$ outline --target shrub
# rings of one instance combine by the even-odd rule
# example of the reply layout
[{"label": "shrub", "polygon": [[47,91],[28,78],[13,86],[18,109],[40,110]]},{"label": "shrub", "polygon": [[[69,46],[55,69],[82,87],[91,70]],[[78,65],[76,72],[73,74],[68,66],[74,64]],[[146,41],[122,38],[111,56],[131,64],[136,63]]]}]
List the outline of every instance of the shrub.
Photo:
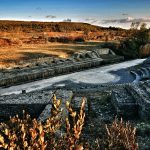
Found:
[{"label": "shrub", "polygon": [[77,37],[73,40],[76,42],[85,42],[84,38],[82,37]]},{"label": "shrub", "polygon": [[119,50],[122,54],[123,55],[127,58],[136,58],[140,57],[141,53],[140,55],[140,47],[146,45],[144,44],[148,44],[150,40],[149,29],[146,28],[146,25],[142,24],[140,28],[140,30],[136,29],[131,29],[131,37],[129,37],[129,38],[122,41],[121,42],[119,49],[118,47],[118,52]]},{"label": "shrub", "polygon": [[60,36],[62,37],[49,37],[48,40],[50,42],[56,42],[67,43],[72,42],[70,43],[75,42],[84,42],[85,41],[83,37],[81,36],[76,37],[68,36],[69,37],[65,36]]},{"label": "shrub", "polygon": [[138,144],[136,142],[136,138],[135,134],[136,132],[136,128],[132,128],[131,124],[129,122],[125,123],[124,123],[122,119],[119,121],[116,119],[115,119],[111,126],[107,126],[106,124],[106,128],[108,136],[108,140],[109,148],[112,149],[123,150],[121,149],[130,150],[138,150]]}]

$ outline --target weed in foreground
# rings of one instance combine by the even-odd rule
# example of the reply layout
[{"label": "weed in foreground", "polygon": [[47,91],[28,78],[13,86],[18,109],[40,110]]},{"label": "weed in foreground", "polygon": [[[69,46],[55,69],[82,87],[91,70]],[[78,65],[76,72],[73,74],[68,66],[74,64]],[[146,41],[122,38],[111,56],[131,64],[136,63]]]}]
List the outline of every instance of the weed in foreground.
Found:
[{"label": "weed in foreground", "polygon": [[108,136],[108,142],[109,146],[107,146],[111,149],[115,149],[119,150],[119,149],[123,150],[121,149],[130,150],[138,150],[138,144],[136,142],[136,128],[133,128],[129,122],[125,123],[125,121],[124,123],[122,118],[119,122],[116,117],[114,121],[111,126],[106,125],[107,134]]},{"label": "weed in foreground", "polygon": [[[62,100],[57,100],[55,95],[53,101],[51,112],[51,116],[44,122],[38,122],[37,119],[31,119],[30,115],[24,113],[23,111],[24,116],[22,120],[17,115],[9,120],[9,122],[0,124],[0,148],[2,149],[15,150],[43,150],[47,149],[51,150],[51,149],[55,150],[56,149],[60,150],[62,149],[79,150],[83,149],[83,147],[79,142],[80,137],[83,125],[84,125],[84,121],[85,113],[84,114],[85,101],[83,98],[80,111],[77,118],[77,121],[73,122],[73,128],[70,128],[70,121],[67,117],[66,120],[66,134],[59,136],[56,134],[60,129],[62,125],[61,108],[60,109],[61,101]],[[67,108],[70,113],[73,117],[76,117],[76,112],[73,111],[69,103],[67,101]]]},{"label": "weed in foreground", "polygon": [[[73,110],[69,102],[66,102],[66,107],[69,114],[66,119],[65,128],[66,129],[63,134],[61,128],[64,127],[63,120],[62,122],[61,100],[57,100],[54,94],[53,101],[51,111],[51,116],[44,122],[40,122],[36,119],[32,119],[30,115],[23,113],[23,119],[20,119],[18,115],[14,117],[10,118],[10,120],[6,123],[0,123],[0,149],[17,150],[71,150],[75,150],[92,149],[81,143],[85,143],[87,141],[81,141],[81,135],[83,128],[85,120],[85,99],[82,100],[81,107],[79,113]],[[122,119],[119,122],[116,118],[111,125],[106,125],[107,135],[105,143],[108,142],[108,146],[105,147],[108,149],[121,150],[125,149],[126,150],[138,150],[138,145],[136,142],[136,128],[133,128],[129,122],[125,123]],[[100,142],[102,140],[97,140],[95,145],[96,149],[100,149],[101,145],[106,145]]]}]

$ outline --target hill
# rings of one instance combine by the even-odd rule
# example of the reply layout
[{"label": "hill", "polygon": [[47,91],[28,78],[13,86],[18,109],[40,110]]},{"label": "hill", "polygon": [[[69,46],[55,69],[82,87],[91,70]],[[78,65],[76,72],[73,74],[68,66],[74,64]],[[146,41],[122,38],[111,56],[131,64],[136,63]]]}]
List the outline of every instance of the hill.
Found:
[{"label": "hill", "polygon": [[31,44],[44,44],[48,42],[59,42],[66,43],[71,42],[75,42],[92,41],[90,40],[99,41],[118,41],[125,38],[129,36],[129,32],[126,30],[119,28],[109,27],[111,28],[106,28],[98,26],[95,26],[87,23],[71,22],[46,22],[26,21],[13,21],[1,20],[0,23],[0,46],[10,46],[14,45]]},{"label": "hill", "polygon": [[69,22],[45,22],[27,21],[13,21],[1,20],[0,23],[0,31],[3,32],[14,32],[14,30],[18,30],[18,27],[21,31],[26,32],[31,31],[42,32],[46,31],[53,32],[64,32],[69,31],[67,32],[74,31],[80,31],[91,32],[95,32],[105,30],[112,30],[123,31],[123,29],[119,28],[115,28],[109,27],[111,28],[106,28],[98,26],[95,26],[87,23]]}]

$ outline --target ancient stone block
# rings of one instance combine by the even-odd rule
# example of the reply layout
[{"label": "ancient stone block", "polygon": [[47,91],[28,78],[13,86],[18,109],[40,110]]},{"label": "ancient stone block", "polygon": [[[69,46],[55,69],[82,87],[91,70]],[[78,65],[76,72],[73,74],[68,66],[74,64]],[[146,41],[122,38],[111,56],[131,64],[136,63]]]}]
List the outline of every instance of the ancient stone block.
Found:
[{"label": "ancient stone block", "polygon": [[128,117],[132,118],[135,115],[137,115],[138,108],[135,100],[126,90],[125,88],[121,88],[123,89],[113,90],[112,95],[112,103],[115,107],[118,114],[119,115]]}]

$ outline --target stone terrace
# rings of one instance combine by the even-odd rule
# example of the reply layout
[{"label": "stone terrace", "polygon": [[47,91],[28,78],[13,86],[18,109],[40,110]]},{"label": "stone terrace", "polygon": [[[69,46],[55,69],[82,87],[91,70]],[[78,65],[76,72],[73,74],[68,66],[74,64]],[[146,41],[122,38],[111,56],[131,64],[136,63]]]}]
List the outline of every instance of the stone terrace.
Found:
[{"label": "stone terrace", "polygon": [[69,73],[94,67],[100,66],[104,64],[114,63],[124,60],[124,57],[115,55],[114,52],[109,49],[96,49],[98,50],[84,51],[77,53],[75,53],[71,58],[67,59],[56,59],[52,61],[54,62],[48,63],[46,62],[41,64],[37,64],[34,66],[27,66],[24,68],[17,68],[10,70],[2,70],[0,74],[0,87],[5,86],[10,86],[22,83],[33,81],[37,80],[51,77]]},{"label": "stone terrace", "polygon": [[138,115],[141,119],[148,120],[150,119],[150,80],[148,80],[148,81],[136,83],[137,84],[130,84],[125,86],[120,89],[113,90],[112,95],[112,102],[114,105],[117,111],[118,115],[125,116],[133,118],[133,117]]}]

